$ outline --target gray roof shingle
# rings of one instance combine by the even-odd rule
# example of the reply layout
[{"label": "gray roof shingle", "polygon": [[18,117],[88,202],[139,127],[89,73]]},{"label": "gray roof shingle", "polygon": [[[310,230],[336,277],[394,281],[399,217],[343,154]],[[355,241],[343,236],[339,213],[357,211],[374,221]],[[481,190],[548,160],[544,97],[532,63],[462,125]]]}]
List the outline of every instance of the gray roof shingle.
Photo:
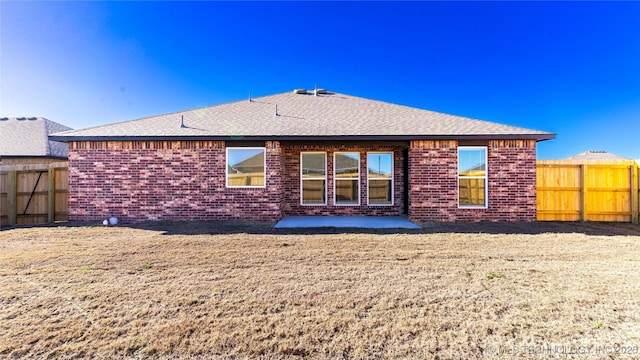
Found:
[{"label": "gray roof shingle", "polygon": [[589,150],[584,152],[567,157],[566,160],[631,160],[631,159],[615,154],[601,150]]},{"label": "gray roof shingle", "polygon": [[70,130],[71,128],[41,117],[2,117],[0,120],[0,157],[54,157],[67,158],[68,148],[67,144],[56,141],[52,141],[48,139],[48,135],[53,133]]},{"label": "gray roof shingle", "polygon": [[[196,109],[55,134],[54,139],[62,141],[85,140],[107,140],[147,138],[180,138],[238,139],[242,138],[263,139],[271,138],[290,139],[364,138],[371,139],[414,139],[463,137],[510,138],[524,138],[540,140],[556,137],[551,133],[489,122],[337,93],[309,94],[299,94],[294,91],[217,105]],[[182,116],[185,126],[181,127]]]}]

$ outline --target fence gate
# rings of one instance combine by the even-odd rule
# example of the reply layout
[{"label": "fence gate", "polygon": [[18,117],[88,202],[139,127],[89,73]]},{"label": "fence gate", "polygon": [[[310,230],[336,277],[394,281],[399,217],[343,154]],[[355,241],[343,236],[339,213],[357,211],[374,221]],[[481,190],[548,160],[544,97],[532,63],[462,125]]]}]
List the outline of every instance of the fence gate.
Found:
[{"label": "fence gate", "polygon": [[44,224],[59,221],[67,221],[67,213],[68,169],[67,162],[59,162],[46,165],[10,165],[0,166],[0,225]]}]

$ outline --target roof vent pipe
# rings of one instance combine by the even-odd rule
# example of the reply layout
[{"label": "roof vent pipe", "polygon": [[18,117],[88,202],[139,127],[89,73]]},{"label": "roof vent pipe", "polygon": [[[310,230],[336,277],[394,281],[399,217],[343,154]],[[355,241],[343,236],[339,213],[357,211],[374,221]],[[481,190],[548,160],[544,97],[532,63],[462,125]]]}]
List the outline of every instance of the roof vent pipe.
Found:
[{"label": "roof vent pipe", "polygon": [[316,83],[315,85],[314,92],[314,96],[318,96],[318,87]]},{"label": "roof vent pipe", "polygon": [[179,127],[183,128],[187,128],[186,127],[184,123],[184,117],[185,116],[181,115],[181,126]]}]

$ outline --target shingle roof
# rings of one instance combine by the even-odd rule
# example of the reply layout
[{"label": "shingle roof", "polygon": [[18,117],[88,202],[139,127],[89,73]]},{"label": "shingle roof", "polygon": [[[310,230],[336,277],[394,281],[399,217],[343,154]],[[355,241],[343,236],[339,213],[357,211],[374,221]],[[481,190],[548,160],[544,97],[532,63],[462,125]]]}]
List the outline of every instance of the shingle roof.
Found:
[{"label": "shingle roof", "polygon": [[256,171],[256,169],[263,169],[265,164],[264,156],[264,152],[260,152],[255,155],[238,163],[229,165],[230,168],[240,171],[242,173],[247,173]]},{"label": "shingle roof", "polygon": [[567,157],[566,160],[631,160],[631,159],[615,154],[606,151],[600,150],[589,150],[584,152]]},{"label": "shingle roof", "polygon": [[[554,134],[545,132],[484,121],[337,93],[325,93],[316,95],[308,93],[287,92],[278,94],[217,105],[113,124],[55,134],[55,139],[63,141],[84,140],[99,140],[152,139],[157,137],[180,139],[200,138],[205,139],[266,139],[270,138],[297,139],[360,138],[365,139],[409,139],[482,137],[487,138],[514,138],[544,140],[554,138]],[[183,116],[185,127],[180,127]]]},{"label": "shingle roof", "polygon": [[66,158],[68,146],[64,143],[49,140],[48,135],[53,133],[70,130],[71,128],[41,117],[1,117],[0,122],[0,157],[57,157]]}]

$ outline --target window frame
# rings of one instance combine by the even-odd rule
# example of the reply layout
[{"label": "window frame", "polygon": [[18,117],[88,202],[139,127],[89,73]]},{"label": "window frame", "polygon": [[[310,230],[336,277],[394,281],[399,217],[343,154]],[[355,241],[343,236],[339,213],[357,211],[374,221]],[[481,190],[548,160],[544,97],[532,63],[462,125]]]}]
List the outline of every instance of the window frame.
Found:
[{"label": "window frame", "polygon": [[[266,147],[236,147],[226,147],[225,152],[225,187],[232,189],[241,189],[262,188],[266,188],[267,178],[267,174],[266,159],[267,155],[266,151]],[[260,186],[234,185],[229,185],[229,150],[262,150],[264,154],[263,161],[263,167],[264,185]]]},{"label": "window frame", "polygon": [[[458,146],[457,169],[457,178],[458,208],[463,209],[486,209],[489,207],[488,188],[489,167],[488,160],[488,146]],[[460,150],[484,150],[485,176],[460,176]],[[460,179],[484,179],[484,205],[464,205],[460,204]]]},{"label": "window frame", "polygon": [[[394,185],[395,181],[394,166],[395,160],[393,151],[372,151],[366,153],[367,159],[367,206],[394,206],[395,202]],[[371,177],[368,170],[369,168],[369,154],[387,154],[391,155],[391,178],[375,177]],[[369,186],[371,180],[389,180],[391,189],[391,198],[389,203],[371,203],[370,200],[370,184]]]},{"label": "window frame", "polygon": [[[300,206],[327,206],[328,198],[328,175],[327,152],[325,151],[301,151],[300,154]],[[317,177],[309,178],[303,178],[303,154],[324,154],[324,178]],[[325,180],[324,195],[324,202],[322,203],[305,204],[303,194],[303,184],[305,180]]]},{"label": "window frame", "polygon": [[[361,153],[358,151],[338,151],[333,153],[333,204],[336,206],[361,206],[361,196],[360,191],[361,183],[360,185],[361,177]],[[336,157],[341,154],[358,154],[358,174],[357,178],[341,178],[337,177]],[[340,180],[349,180],[357,182],[357,203],[338,203],[336,191],[337,183]]]}]

